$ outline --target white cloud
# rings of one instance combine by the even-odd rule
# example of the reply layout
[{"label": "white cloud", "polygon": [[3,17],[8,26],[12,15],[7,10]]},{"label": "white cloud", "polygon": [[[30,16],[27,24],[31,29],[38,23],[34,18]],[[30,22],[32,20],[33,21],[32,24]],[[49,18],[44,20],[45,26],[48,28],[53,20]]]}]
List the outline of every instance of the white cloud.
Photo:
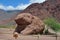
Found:
[{"label": "white cloud", "polygon": [[20,4],[22,5],[18,5],[16,8],[16,10],[20,10],[21,9],[22,10],[28,7],[30,4]]},{"label": "white cloud", "polygon": [[12,6],[5,6],[1,4],[0,5],[0,9],[9,10],[14,10],[16,9]]},{"label": "white cloud", "polygon": [[16,9],[12,6],[8,6],[7,5],[6,10],[14,10]]},{"label": "white cloud", "polygon": [[30,4],[21,4],[15,7],[11,6],[6,6],[0,5],[0,9],[9,10],[22,10],[28,7]]},{"label": "white cloud", "polygon": [[23,3],[15,7],[11,6],[2,6],[4,5],[0,4],[0,9],[9,10],[22,10],[29,6],[30,4],[35,3],[41,3],[45,1],[46,0],[30,0],[30,3],[28,4],[23,4]]},{"label": "white cloud", "polygon": [[45,1],[46,0],[30,0],[30,3],[41,3]]},{"label": "white cloud", "polygon": [[4,9],[5,10],[6,9],[5,6],[4,6],[0,4],[0,9]]}]

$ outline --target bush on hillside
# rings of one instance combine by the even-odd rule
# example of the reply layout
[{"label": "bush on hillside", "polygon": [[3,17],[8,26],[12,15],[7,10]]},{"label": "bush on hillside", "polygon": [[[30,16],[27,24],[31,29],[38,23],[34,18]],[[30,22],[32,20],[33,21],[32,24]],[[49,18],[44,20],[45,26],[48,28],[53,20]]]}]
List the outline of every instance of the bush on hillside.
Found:
[{"label": "bush on hillside", "polygon": [[60,23],[57,22],[56,19],[52,18],[48,18],[44,20],[44,23],[52,28],[52,29],[56,31],[60,31]]}]

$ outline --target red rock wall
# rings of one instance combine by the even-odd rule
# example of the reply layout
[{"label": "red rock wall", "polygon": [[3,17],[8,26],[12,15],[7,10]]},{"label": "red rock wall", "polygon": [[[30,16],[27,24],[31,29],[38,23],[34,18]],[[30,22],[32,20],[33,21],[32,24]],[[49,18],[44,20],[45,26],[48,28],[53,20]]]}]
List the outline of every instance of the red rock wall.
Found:
[{"label": "red rock wall", "polygon": [[23,11],[22,12],[22,13],[26,12],[24,13],[31,13],[33,15],[40,17],[42,19],[44,19],[48,17],[52,17],[56,18],[60,23],[60,0],[46,0],[45,2],[41,3],[36,3],[32,4],[29,6]]}]

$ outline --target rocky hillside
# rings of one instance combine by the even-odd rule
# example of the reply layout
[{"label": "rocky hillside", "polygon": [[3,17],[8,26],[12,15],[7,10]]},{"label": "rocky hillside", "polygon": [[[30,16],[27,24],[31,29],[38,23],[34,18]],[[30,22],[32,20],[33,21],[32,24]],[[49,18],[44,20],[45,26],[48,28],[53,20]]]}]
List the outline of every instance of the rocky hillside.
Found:
[{"label": "rocky hillside", "polygon": [[9,10],[7,11],[0,9],[0,25],[5,24],[10,22],[10,24],[14,22],[12,22],[14,19],[18,14],[21,10]]},{"label": "rocky hillside", "polygon": [[60,23],[60,0],[46,0],[45,2],[41,3],[34,3],[29,6],[23,11],[20,13],[31,13],[33,15],[40,17],[42,20],[48,17],[52,17],[56,18]]}]

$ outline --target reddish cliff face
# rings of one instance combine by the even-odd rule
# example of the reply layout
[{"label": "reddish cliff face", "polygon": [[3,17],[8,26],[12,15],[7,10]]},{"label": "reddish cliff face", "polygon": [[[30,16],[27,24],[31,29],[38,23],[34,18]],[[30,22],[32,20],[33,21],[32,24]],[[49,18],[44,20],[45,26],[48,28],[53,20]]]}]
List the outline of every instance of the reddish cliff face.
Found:
[{"label": "reddish cliff face", "polygon": [[40,17],[42,20],[48,17],[52,17],[56,18],[60,23],[60,0],[46,0],[45,2],[41,3],[36,3],[32,4],[29,6],[23,11],[20,13],[31,13],[33,15]]}]

